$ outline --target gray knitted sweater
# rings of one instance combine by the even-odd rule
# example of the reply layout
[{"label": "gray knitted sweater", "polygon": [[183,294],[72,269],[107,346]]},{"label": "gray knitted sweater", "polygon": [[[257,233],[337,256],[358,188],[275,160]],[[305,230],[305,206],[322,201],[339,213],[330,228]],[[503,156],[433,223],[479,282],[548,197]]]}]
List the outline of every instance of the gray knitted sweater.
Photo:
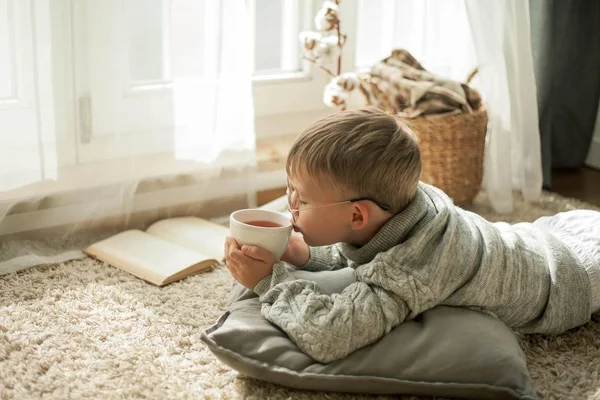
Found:
[{"label": "gray knitted sweater", "polygon": [[575,253],[555,236],[529,223],[510,224],[489,222],[477,215],[454,206],[444,193],[428,185],[420,184],[415,198],[405,210],[387,222],[369,243],[359,248],[346,243],[329,246],[311,248],[310,260],[302,269],[317,271],[353,267],[358,281],[347,287],[341,294],[325,295],[314,282],[294,279],[280,261],[274,265],[272,274],[264,278],[253,290],[260,296],[263,316],[284,330],[302,350],[316,360],[324,363],[342,358],[362,347],[375,342],[398,325],[437,305],[463,306],[491,313],[514,329],[524,333],[559,333],[587,322],[590,317],[590,281],[584,266]]}]

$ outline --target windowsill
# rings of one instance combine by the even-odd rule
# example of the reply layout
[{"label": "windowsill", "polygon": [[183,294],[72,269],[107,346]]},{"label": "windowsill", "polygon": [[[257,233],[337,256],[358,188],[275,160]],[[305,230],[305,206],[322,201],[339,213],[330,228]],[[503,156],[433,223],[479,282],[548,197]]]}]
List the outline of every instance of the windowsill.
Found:
[{"label": "windowsill", "polygon": [[290,135],[276,138],[266,138],[257,140],[256,152],[258,172],[267,172],[277,170],[284,170],[286,162],[287,155],[292,145],[296,135]]},{"label": "windowsill", "polygon": [[[135,158],[134,164],[132,159],[115,160],[82,165],[61,167],[59,171],[60,180],[46,180],[38,182],[13,190],[0,193],[0,202],[7,204],[29,198],[67,193],[117,184],[126,181],[137,181],[152,178],[184,175],[198,169],[198,165],[195,161],[175,160],[171,154],[159,154]],[[287,136],[261,139],[257,140],[256,150],[257,166],[258,175],[284,171],[286,157],[295,136]],[[281,188],[282,184],[276,184],[271,185],[262,183],[255,191]],[[94,177],[93,181],[90,177]]]}]

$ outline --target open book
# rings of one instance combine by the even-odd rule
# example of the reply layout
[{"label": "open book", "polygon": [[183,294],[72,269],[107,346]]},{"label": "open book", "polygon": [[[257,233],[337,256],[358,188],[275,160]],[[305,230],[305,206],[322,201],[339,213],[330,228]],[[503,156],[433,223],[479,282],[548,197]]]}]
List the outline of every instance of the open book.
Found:
[{"label": "open book", "polygon": [[216,264],[224,259],[224,242],[229,230],[225,227],[197,217],[178,217],[161,220],[151,225],[145,232],[140,230],[131,230],[125,231],[93,244],[83,251],[88,255],[121,269],[158,286],[162,286],[193,274]]}]

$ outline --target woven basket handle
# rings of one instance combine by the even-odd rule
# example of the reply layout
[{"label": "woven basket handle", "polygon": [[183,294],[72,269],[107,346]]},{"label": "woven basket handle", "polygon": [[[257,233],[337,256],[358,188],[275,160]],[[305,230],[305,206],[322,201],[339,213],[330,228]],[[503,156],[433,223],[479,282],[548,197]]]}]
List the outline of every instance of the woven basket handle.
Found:
[{"label": "woven basket handle", "polygon": [[465,83],[468,84],[470,83],[473,78],[478,72],[478,67],[475,67],[472,72],[468,75],[466,80]]}]

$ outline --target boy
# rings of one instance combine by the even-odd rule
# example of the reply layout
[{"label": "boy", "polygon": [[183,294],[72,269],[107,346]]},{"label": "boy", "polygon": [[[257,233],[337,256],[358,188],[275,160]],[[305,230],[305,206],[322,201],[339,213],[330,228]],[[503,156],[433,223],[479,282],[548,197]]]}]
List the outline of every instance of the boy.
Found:
[{"label": "boy", "polygon": [[325,363],[342,358],[362,347],[375,342],[398,325],[437,305],[461,306],[480,310],[494,315],[519,332],[556,334],[585,323],[600,309],[600,212],[579,210],[542,218],[533,223],[491,223],[475,214],[456,207],[444,193],[419,181],[421,167],[419,147],[415,135],[385,112],[371,108],[335,114],[313,124],[297,138],[287,160],[289,206],[295,230],[303,236],[293,235],[282,260],[302,269],[314,271],[353,267],[358,281],[339,294],[323,295],[314,282],[293,279],[281,262],[262,249],[251,246],[239,247],[231,237],[225,241],[227,267],[236,280],[259,295],[264,317],[284,330],[301,349],[317,361]]}]

